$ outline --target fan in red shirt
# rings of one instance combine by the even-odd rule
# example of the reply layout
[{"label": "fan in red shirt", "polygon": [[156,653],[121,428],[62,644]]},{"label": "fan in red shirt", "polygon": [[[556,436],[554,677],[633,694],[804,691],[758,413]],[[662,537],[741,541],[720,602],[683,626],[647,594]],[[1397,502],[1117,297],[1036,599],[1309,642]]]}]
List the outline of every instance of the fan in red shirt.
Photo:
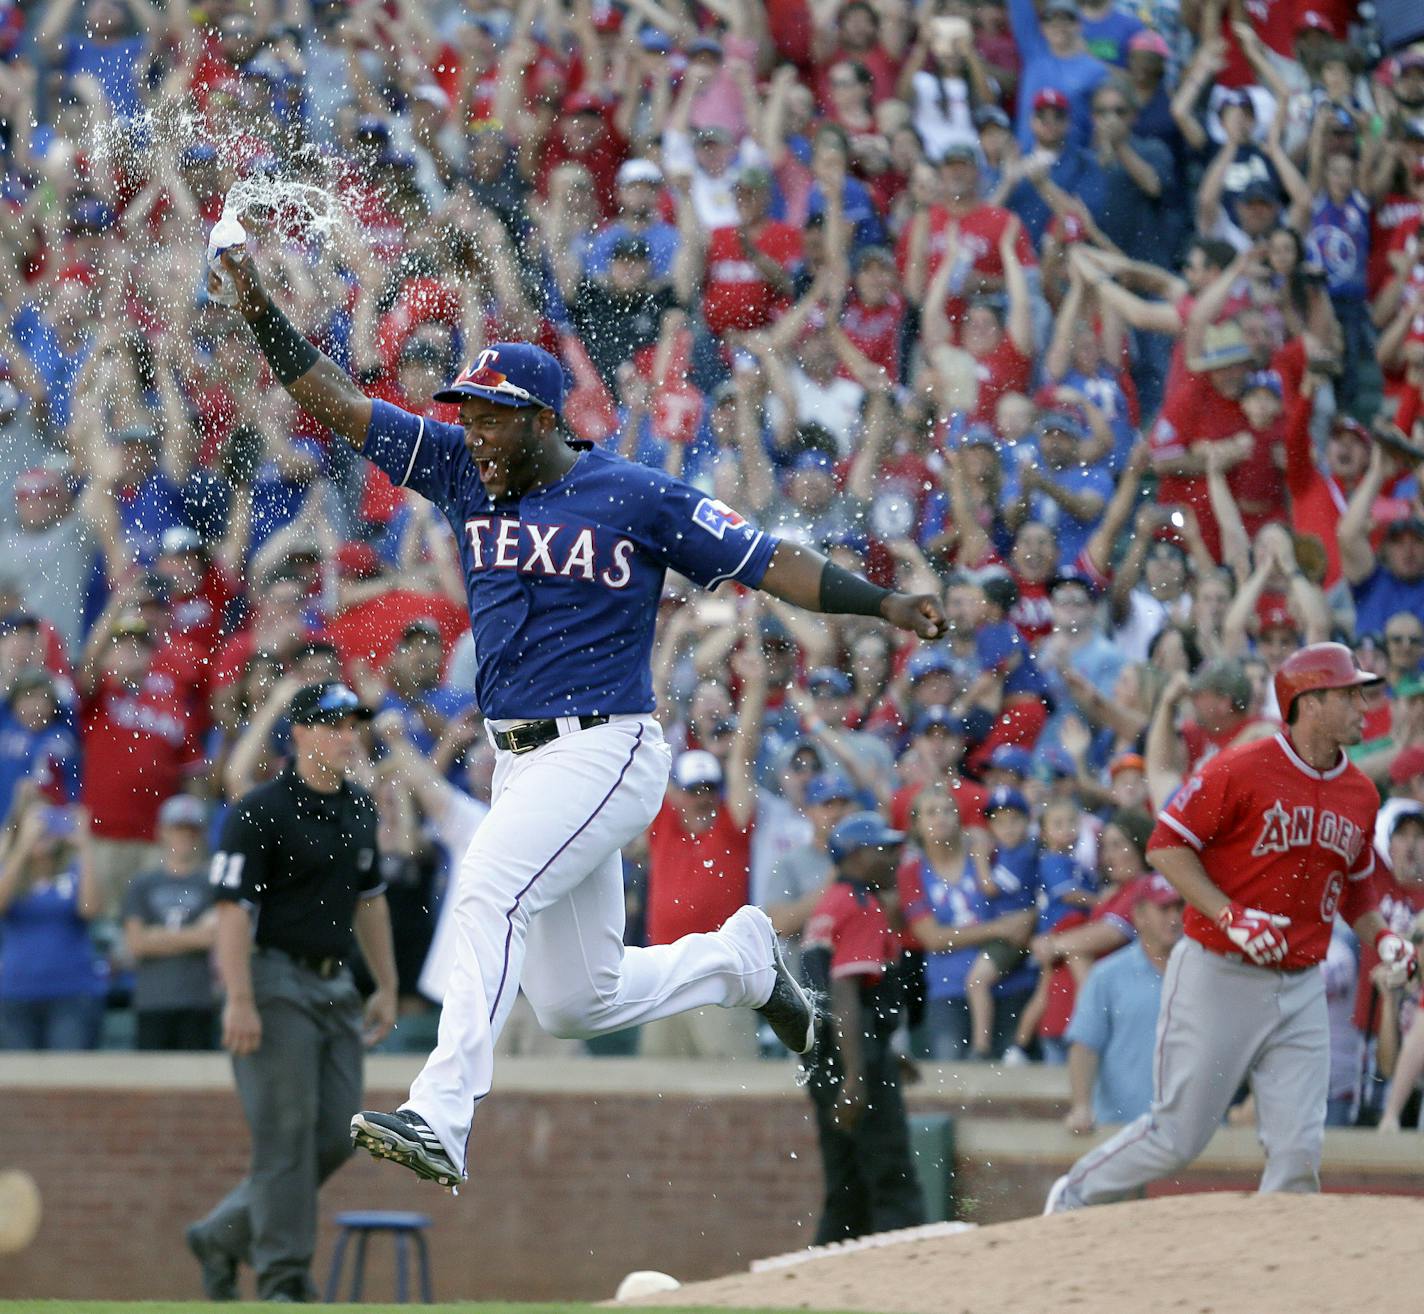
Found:
[{"label": "fan in red shirt", "polygon": [[835,65],[845,62],[859,63],[870,73],[873,87],[871,102],[877,105],[895,97],[899,65],[881,43],[880,18],[875,8],[865,0],[851,0],[839,9],[834,30],[818,25],[813,29],[812,52],[816,70],[817,97],[823,111],[830,114],[835,109],[830,86],[830,72]]},{"label": "fan in red shirt", "polygon": [[168,582],[169,633],[191,640],[209,653],[214,649],[224,628],[228,609],[239,595],[235,583],[224,566],[213,558],[197,533],[184,525],[165,530],[155,568]]},{"label": "fan in red shirt", "polygon": [[[769,170],[751,166],[740,173],[734,190],[741,224],[713,229],[706,239],[702,309],[707,328],[718,339],[729,331],[748,331],[766,327],[787,304],[792,288],[791,268],[802,256],[802,238],[798,228],[769,218],[772,179]],[[680,265],[680,282],[691,282],[697,251],[686,245]],[[683,233],[684,244],[693,241],[691,233]]]},{"label": "fan in red shirt", "polygon": [[197,762],[190,744],[188,715],[177,693],[153,676],[154,647],[148,625],[135,613],[125,613],[114,603],[95,625],[78,678],[80,697],[78,720],[82,754],[80,796],[89,813],[94,842],[95,867],[109,912],[114,910],[129,881],[151,860],[158,810],[164,801],[181,791],[186,770]]},{"label": "fan in red shirt", "polygon": [[901,379],[902,351],[907,303],[901,292],[895,262],[889,251],[883,248],[867,248],[858,254],[853,288],[840,316],[840,328],[866,359],[884,370],[891,381]]},{"label": "fan in red shirt", "polygon": [[1182,385],[1169,393],[1148,438],[1158,480],[1157,501],[1164,506],[1192,507],[1208,550],[1219,560],[1221,551],[1219,527],[1211,507],[1203,458],[1191,450],[1198,443],[1232,443],[1223,462],[1229,469],[1253,456],[1257,444],[1248,437],[1250,426],[1240,400],[1252,361],[1251,351],[1238,324],[1224,323],[1206,329],[1203,353]]},{"label": "fan in red shirt", "polygon": [[1296,533],[1316,536],[1324,545],[1327,565],[1322,586],[1328,589],[1341,578],[1337,526],[1350,496],[1368,466],[1372,441],[1370,431],[1349,416],[1336,414],[1326,443],[1323,469],[1316,465],[1310,430],[1311,405],[1308,398],[1300,398],[1288,411],[1284,440],[1286,459],[1286,489],[1289,495],[1291,525]]},{"label": "fan in red shirt", "polygon": [[[684,751],[674,762],[666,799],[648,831],[646,938],[650,945],[667,945],[689,934],[714,932],[748,900],[754,813],[754,791],[750,766],[737,747],[747,738],[739,732],[729,755],[726,779],[718,759],[703,748]],[[713,1009],[646,1024],[641,1035],[641,1053],[663,1056],[712,1057],[755,1056],[754,1016],[745,1010]]]},{"label": "fan in red shirt", "polygon": [[604,104],[597,96],[586,92],[576,92],[564,98],[562,110],[540,147],[536,174],[539,193],[547,199],[550,176],[559,165],[572,162],[584,165],[592,177],[602,216],[607,220],[617,214],[616,185],[617,171],[627,155],[627,145],[604,112]]},{"label": "fan in red shirt", "polygon": [[1007,232],[1014,233],[1014,249],[1020,263],[1027,268],[1036,263],[1032,244],[1017,217],[1004,208],[987,204],[980,198],[978,153],[972,145],[950,145],[937,172],[942,201],[916,210],[901,234],[896,249],[896,260],[911,296],[921,294],[949,254],[963,266],[949,290],[944,312],[955,342],[968,309],[967,297],[1003,291],[1005,271],[999,250]]},{"label": "fan in red shirt", "polygon": [[[1029,393],[1034,351],[1031,298],[1023,264],[1015,251],[1020,228],[1016,220],[1001,233],[998,253],[1004,272],[1005,295],[977,294],[970,299],[958,343],[973,360],[977,384],[977,401],[969,419],[994,427],[999,400],[1008,392]],[[945,314],[959,260],[950,257],[941,264],[926,292],[923,309],[923,346],[927,353],[952,342],[952,327]]]}]

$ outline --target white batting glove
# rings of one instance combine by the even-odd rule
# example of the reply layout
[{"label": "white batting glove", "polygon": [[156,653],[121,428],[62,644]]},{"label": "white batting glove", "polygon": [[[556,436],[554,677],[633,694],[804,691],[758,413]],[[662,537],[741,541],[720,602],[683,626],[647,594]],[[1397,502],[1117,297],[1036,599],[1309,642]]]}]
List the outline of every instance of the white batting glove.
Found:
[{"label": "white batting glove", "polygon": [[1415,946],[1408,940],[1387,929],[1377,932],[1374,943],[1381,965],[1385,968],[1384,985],[1389,989],[1398,989],[1417,976],[1419,971],[1419,960]]},{"label": "white batting glove", "polygon": [[1288,950],[1288,943],[1284,928],[1291,924],[1291,918],[1231,903],[1218,915],[1217,924],[1226,935],[1255,965],[1271,967],[1283,960]]}]

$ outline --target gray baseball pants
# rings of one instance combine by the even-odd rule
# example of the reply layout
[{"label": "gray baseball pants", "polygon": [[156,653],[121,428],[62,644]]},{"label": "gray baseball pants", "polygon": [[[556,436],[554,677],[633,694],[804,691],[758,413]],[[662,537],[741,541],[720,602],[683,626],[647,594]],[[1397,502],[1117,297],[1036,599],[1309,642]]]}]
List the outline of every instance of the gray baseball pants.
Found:
[{"label": "gray baseball pants", "polygon": [[237,1088],[252,1137],[250,1173],[197,1225],[205,1239],[256,1270],[258,1297],[265,1299],[300,1282],[315,1297],[309,1271],[316,1241],[318,1188],[351,1155],[350,1120],[360,1108],[362,1088],[361,999],[348,970],[327,980],[277,952],[256,950],[251,961],[255,1000],[262,1022],[262,1043],[257,1053],[232,1060]]},{"label": "gray baseball pants", "polygon": [[1188,1165],[1202,1152],[1221,1123],[1242,1080],[1249,1077],[1255,1099],[1259,1138],[1267,1156],[1260,1191],[1317,1192],[1329,1074],[1329,1036],[1323,976],[1317,968],[1287,973],[1229,960],[1184,937],[1174,948],[1165,971],[1154,1058],[1154,1098],[1149,1112],[1076,1161],[1052,1205],[1054,1212],[1120,1200]]}]

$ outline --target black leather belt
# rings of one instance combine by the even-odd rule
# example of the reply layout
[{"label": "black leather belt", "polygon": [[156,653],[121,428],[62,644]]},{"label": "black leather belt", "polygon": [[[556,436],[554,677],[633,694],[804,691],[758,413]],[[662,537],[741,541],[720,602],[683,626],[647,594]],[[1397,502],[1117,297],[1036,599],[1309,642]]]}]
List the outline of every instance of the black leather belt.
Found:
[{"label": "black leather belt", "polygon": [[345,958],[334,956],[323,957],[299,954],[272,946],[258,946],[261,952],[280,956],[326,980],[332,979],[339,974],[345,965]]},{"label": "black leather belt", "polygon": [[[559,721],[566,718],[550,718],[519,723],[506,731],[493,731],[493,740],[499,749],[517,754],[529,752],[543,746],[560,736]],[[575,718],[580,729],[587,729],[608,723],[612,717],[606,715],[588,715]]]}]

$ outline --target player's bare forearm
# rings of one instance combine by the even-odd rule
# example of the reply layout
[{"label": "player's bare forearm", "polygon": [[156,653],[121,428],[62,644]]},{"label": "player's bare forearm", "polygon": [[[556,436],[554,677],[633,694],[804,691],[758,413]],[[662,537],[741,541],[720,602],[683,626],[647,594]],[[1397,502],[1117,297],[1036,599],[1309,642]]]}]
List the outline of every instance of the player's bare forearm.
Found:
[{"label": "player's bare forearm", "polygon": [[397,975],[390,916],[385,895],[379,894],[360,901],[355,911],[353,929],[363,956],[378,989],[394,993],[397,988]]},{"label": "player's bare forearm", "polygon": [[252,330],[254,338],[286,391],[315,419],[343,437],[357,452],[363,448],[373,404],[336,363],[315,348],[289,323],[263,286],[250,253],[243,250],[223,253],[221,261],[237,290],[237,309]]},{"label": "player's bare forearm", "polygon": [[1387,928],[1387,924],[1377,908],[1366,911],[1352,923],[1352,929],[1362,945],[1371,945],[1379,933]]},{"label": "player's bare forearm", "polygon": [[1097,1051],[1084,1044],[1075,1042],[1069,1047],[1068,1068],[1070,1082],[1071,1102],[1076,1107],[1091,1108],[1092,1094],[1098,1071],[1100,1058]]},{"label": "player's bare forearm", "polygon": [[881,617],[892,624],[927,639],[940,638],[945,632],[945,622],[939,599],[931,594],[912,595],[881,589],[861,577],[843,569],[813,549],[783,541],[775,548],[760,585],[762,590],[805,610],[829,614],[854,614]]},{"label": "player's bare forearm", "polygon": [[251,918],[247,910],[239,904],[223,902],[217,905],[218,920],[215,947],[215,958],[220,982],[228,999],[249,1002],[254,998],[251,970],[251,945],[252,941]]},{"label": "player's bare forearm", "polygon": [[1146,854],[1149,864],[1169,881],[1182,895],[1185,901],[1215,922],[1230,901],[1211,879],[1196,853],[1187,847],[1155,848]]}]

